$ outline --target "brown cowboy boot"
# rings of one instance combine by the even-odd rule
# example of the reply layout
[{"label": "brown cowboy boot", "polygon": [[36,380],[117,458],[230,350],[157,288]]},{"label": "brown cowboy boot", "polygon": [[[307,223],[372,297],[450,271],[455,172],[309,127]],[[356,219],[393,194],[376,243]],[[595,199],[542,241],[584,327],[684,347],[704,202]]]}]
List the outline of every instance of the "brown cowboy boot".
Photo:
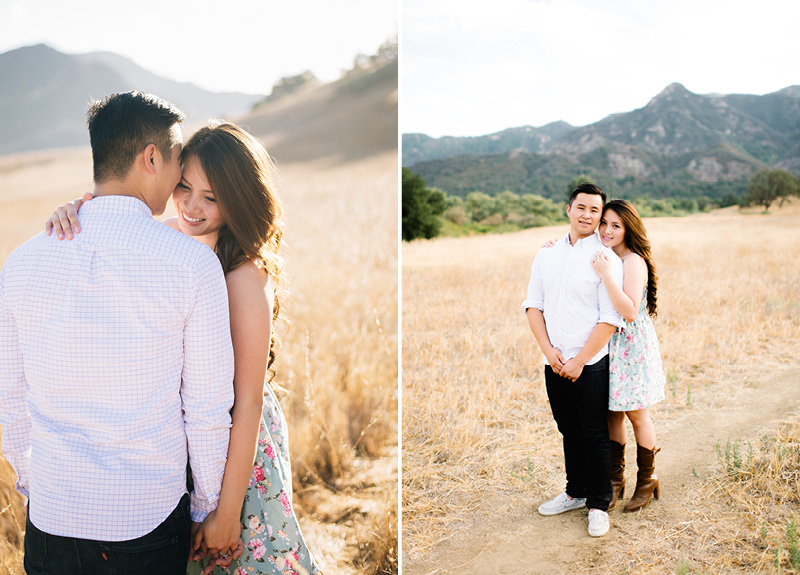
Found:
[{"label": "brown cowboy boot", "polygon": [[623,512],[630,512],[636,511],[646,506],[649,502],[652,494],[658,500],[660,496],[660,488],[658,479],[654,474],[654,456],[660,449],[648,449],[637,444],[637,460],[638,468],[636,489],[632,498],[625,506]]},{"label": "brown cowboy boot", "polygon": [[607,511],[611,511],[615,506],[618,499],[624,496],[625,480],[624,475],[625,463],[624,459],[625,455],[625,445],[611,440],[611,485],[612,497]]}]

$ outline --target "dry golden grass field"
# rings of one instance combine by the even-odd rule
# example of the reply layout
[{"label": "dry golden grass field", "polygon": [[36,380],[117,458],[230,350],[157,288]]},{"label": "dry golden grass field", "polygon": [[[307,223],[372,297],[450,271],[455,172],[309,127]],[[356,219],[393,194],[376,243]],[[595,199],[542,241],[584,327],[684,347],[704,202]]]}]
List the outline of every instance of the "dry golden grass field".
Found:
[{"label": "dry golden grass field", "polygon": [[[289,425],[296,506],[309,546],[326,574],[397,573],[397,385],[398,373],[397,236],[398,153],[392,151],[342,164],[320,162],[295,163],[280,167],[279,188],[285,206],[288,291],[282,311],[290,324],[278,326],[284,342],[278,353],[276,382],[284,391],[279,393]],[[38,232],[55,206],[91,190],[91,158],[88,149],[0,156],[0,263],[21,242]],[[0,575],[20,575],[24,513],[20,496],[13,491],[14,476],[6,462],[0,458]]]},{"label": "dry golden grass field", "polygon": [[[651,409],[662,451],[655,460],[663,497],[635,515],[612,511],[610,533],[598,539],[587,536],[585,510],[552,517],[539,517],[536,507],[564,488],[563,453],[544,390],[541,355],[519,306],[525,295],[531,263],[543,240],[562,237],[568,227],[539,228],[511,234],[417,241],[402,246],[403,376],[402,442],[403,572],[410,575],[549,573],[792,573],[800,569],[797,532],[800,510],[800,200],[766,214],[734,208],[686,217],[645,220],[659,277],[657,329],[667,378],[667,400]],[[629,426],[627,478],[635,482],[634,440]]]}]

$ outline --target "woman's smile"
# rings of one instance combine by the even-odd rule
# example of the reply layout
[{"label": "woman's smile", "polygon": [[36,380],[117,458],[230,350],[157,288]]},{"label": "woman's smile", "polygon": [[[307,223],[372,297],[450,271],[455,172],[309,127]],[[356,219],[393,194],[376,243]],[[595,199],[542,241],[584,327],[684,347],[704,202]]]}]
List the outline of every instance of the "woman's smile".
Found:
[{"label": "woman's smile", "polygon": [[179,215],[178,222],[181,231],[188,235],[197,236],[203,236],[217,233],[223,224],[223,220],[214,194],[196,158],[190,157],[185,163],[181,180],[173,193],[173,201]]}]

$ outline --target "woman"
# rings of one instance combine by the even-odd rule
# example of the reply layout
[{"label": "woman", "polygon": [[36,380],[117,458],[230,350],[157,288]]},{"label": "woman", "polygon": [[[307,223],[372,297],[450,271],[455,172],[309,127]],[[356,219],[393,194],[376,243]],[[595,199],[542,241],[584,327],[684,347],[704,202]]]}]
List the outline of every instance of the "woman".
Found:
[{"label": "woman", "polygon": [[[307,547],[291,505],[292,491],[286,423],[271,385],[263,386],[275,358],[276,338],[271,324],[279,317],[279,289],[282,269],[279,251],[282,236],[281,207],[272,183],[272,163],[262,143],[232,123],[222,123],[203,128],[193,135],[182,151],[182,178],[172,196],[178,216],[164,221],[167,225],[210,246],[219,257],[227,283],[235,364],[234,389],[235,394],[229,450],[218,506],[195,531],[193,559],[212,554],[203,572],[250,574],[319,573],[319,569]],[[56,210],[55,227],[50,220],[45,231],[72,239],[72,232],[79,233],[77,210],[90,195]],[[202,565],[190,561],[187,573],[199,573]]]},{"label": "woman", "polygon": [[637,482],[634,495],[624,508],[625,512],[637,511],[647,505],[653,493],[657,500],[660,494],[659,482],[654,473],[654,457],[657,452],[655,429],[648,411],[649,406],[663,400],[665,381],[657,338],[650,316],[656,317],[657,279],[644,224],[635,207],[627,200],[612,200],[605,205],[598,231],[602,243],[613,250],[622,259],[624,272],[623,286],[618,286],[612,278],[610,263],[606,255],[598,252],[593,262],[593,267],[602,280],[615,307],[626,320],[626,326],[615,333],[609,343],[610,376],[609,389],[609,432],[612,448],[612,498],[609,509],[614,507],[618,498],[624,496],[624,455],[627,436],[625,422],[626,415],[631,422],[637,444]]}]

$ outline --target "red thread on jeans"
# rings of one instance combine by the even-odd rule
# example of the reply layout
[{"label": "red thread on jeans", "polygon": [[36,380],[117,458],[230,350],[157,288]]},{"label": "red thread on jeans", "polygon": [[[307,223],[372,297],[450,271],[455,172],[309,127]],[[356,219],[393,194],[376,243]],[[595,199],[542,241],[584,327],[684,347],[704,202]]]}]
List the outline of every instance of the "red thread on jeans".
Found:
[{"label": "red thread on jeans", "polygon": [[101,553],[102,557],[107,561],[108,559],[105,553],[103,553],[105,552]]}]

